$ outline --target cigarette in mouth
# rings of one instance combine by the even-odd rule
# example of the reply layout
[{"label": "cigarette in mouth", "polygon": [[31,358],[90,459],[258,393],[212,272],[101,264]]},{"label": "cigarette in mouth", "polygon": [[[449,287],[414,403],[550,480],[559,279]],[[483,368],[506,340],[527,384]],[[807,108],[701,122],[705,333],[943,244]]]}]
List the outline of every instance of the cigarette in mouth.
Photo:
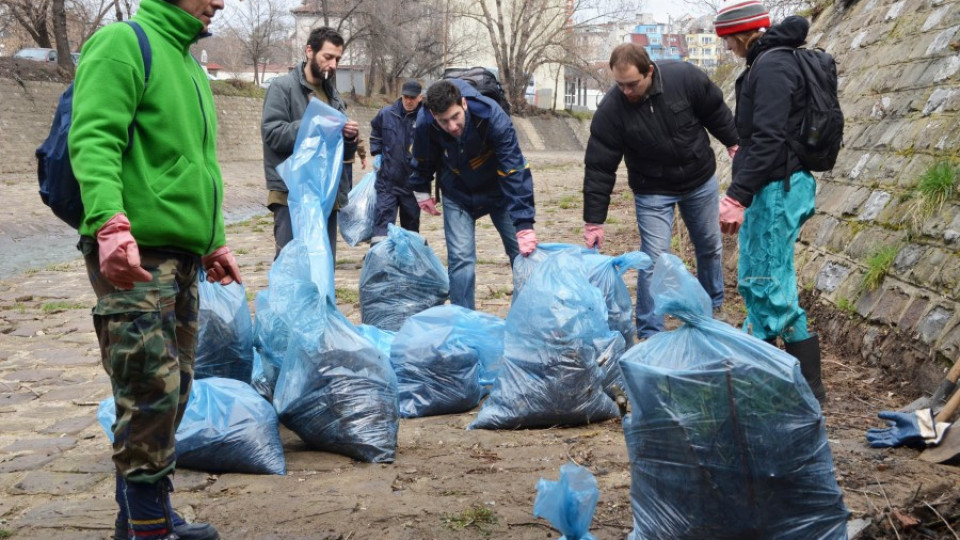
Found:
[{"label": "cigarette in mouth", "polygon": [[329,70],[323,72],[323,76],[324,80],[330,79],[329,78],[330,74]]}]

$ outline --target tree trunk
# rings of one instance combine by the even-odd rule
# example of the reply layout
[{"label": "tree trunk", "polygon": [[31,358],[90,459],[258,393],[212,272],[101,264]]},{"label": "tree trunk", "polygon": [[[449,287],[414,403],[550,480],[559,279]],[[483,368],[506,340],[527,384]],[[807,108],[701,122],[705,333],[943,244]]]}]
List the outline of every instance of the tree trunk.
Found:
[{"label": "tree trunk", "polygon": [[67,21],[65,5],[65,0],[53,0],[52,5],[52,13],[54,34],[55,38],[58,57],[58,66],[61,71],[67,74],[73,74],[75,70],[70,48],[69,39],[67,33]]}]

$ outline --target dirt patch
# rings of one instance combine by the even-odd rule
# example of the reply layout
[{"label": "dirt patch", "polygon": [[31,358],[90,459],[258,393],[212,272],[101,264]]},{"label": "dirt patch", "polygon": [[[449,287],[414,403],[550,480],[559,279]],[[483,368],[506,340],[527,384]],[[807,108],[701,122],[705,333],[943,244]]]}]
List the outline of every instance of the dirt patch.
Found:
[{"label": "dirt patch", "polygon": [[0,57],[0,78],[7,78],[19,81],[37,81],[70,83],[73,79],[73,73],[63,73],[55,64],[19,59],[11,57]]}]

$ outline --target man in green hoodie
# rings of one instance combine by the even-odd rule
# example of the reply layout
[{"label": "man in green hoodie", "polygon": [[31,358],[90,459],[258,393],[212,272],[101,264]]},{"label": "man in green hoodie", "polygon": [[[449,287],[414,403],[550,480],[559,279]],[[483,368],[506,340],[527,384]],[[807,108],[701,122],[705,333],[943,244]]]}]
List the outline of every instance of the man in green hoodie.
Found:
[{"label": "man in green hoodie", "polygon": [[132,20],[142,28],[149,41],[152,58],[149,80],[145,80],[145,68],[135,31],[129,24],[115,24],[102,28],[85,44],[75,80],[69,147],[72,166],[80,186],[84,209],[80,246],[98,302],[92,313],[105,369],[110,376],[116,407],[113,454],[116,471],[118,512],[115,537],[145,539],[218,539],[218,531],[208,524],[186,524],[170,505],[175,458],[174,436],[185,409],[193,379],[198,307],[197,273],[202,264],[209,281],[224,285],[241,281],[237,264],[226,244],[222,211],[223,184],[216,156],[216,111],[205,73],[189,53],[189,46],[205,34],[213,16],[224,7],[224,0],[144,0]]}]

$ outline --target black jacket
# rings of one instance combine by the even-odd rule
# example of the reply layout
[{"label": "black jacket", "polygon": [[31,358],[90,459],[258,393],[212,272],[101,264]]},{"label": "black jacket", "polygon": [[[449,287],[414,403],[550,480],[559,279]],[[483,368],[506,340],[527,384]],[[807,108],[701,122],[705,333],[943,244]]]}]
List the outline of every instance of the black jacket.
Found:
[{"label": "black jacket", "polygon": [[707,131],[728,147],[738,144],[731,111],[724,102],[722,92],[701,69],[688,63],[676,61],[656,63],[651,87],[646,98],[638,103],[630,103],[616,86],[607,92],[593,118],[585,157],[584,196],[584,221],[590,223],[604,223],[620,162],[625,159],[630,187],[636,194],[655,194],[678,195],[701,186],[714,175],[716,166]]},{"label": "black jacket", "polygon": [[799,132],[807,95],[803,74],[790,49],[779,49],[763,53],[775,47],[797,48],[804,43],[809,29],[808,20],[798,16],[791,16],[771,28],[751,46],[746,58],[747,68],[736,80],[736,125],[740,140],[740,148],[734,159],[731,185],[727,188],[727,195],[746,206],[751,205],[754,195],[770,182],[777,181],[802,168],[795,154],[787,151],[787,140]]},{"label": "black jacket", "polygon": [[[277,166],[292,155],[300,123],[314,88],[305,80],[304,71],[305,62],[301,62],[296,69],[275,79],[267,90],[263,106],[261,130],[263,146],[263,161],[265,172],[267,190],[287,192],[287,187],[276,170]],[[330,100],[331,106],[344,114],[347,107],[336,88],[335,77],[323,81],[323,88]],[[347,203],[347,195],[352,186],[345,179],[345,166],[338,189],[337,204],[340,208]],[[353,140],[344,142],[344,160],[353,159],[358,143],[358,137]]]},{"label": "black jacket", "polygon": [[414,128],[421,105],[409,112],[405,110],[401,99],[381,109],[371,122],[370,152],[373,156],[382,155],[382,162],[376,178],[376,190],[387,191],[400,195],[411,193],[406,184],[413,168],[410,164]]}]

